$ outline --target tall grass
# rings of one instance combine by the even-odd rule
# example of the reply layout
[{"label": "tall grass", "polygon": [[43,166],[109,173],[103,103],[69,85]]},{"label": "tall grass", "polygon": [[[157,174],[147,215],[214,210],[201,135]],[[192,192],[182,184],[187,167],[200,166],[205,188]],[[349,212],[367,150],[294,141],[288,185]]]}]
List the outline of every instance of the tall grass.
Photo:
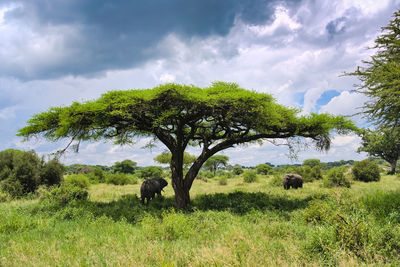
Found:
[{"label": "tall grass", "polygon": [[351,188],[323,188],[321,181],[306,183],[303,189],[289,190],[271,185],[271,177],[261,177],[257,183],[243,183],[243,177],[230,178],[227,185],[220,187],[218,179],[211,179],[207,182],[196,180],[191,192],[192,201],[191,208],[185,212],[173,209],[173,189],[168,185],[163,198],[156,198],[147,206],[142,205],[138,196],[141,183],[123,186],[99,184],[89,186],[89,200],[71,202],[64,206],[49,202],[40,202],[36,200],[22,200],[0,203],[0,266],[211,266],[307,266],[336,265],[350,266],[361,265],[400,265],[400,218],[399,214],[400,194],[400,179],[393,176],[384,176],[380,182],[372,183],[355,182]]}]

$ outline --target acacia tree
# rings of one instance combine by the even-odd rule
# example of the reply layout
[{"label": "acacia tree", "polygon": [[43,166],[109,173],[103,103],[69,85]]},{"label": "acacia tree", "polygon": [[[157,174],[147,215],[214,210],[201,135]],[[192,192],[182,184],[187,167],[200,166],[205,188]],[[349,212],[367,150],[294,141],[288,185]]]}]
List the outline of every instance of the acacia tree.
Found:
[{"label": "acacia tree", "polygon": [[[120,91],[113,91],[103,94],[99,99],[82,103],[75,102],[68,107],[52,107],[47,111],[35,115],[27,122],[27,126],[19,130],[18,135],[27,138],[34,136],[43,137],[53,142],[68,137],[70,145],[76,142],[75,147],[79,149],[79,142],[88,140],[113,139],[116,144],[131,144],[139,136],[152,136],[163,143],[172,154],[170,165],[172,177],[172,185],[175,192],[174,205],[178,208],[185,208],[190,202],[190,190],[193,182],[204,162],[219,151],[239,145],[263,139],[285,139],[299,137],[309,138],[320,149],[330,149],[330,131],[335,129],[340,135],[356,129],[353,123],[344,117],[325,114],[312,114],[308,116],[298,116],[299,110],[282,106],[276,103],[272,96],[243,89],[232,83],[216,82],[210,87],[202,89],[198,87],[175,84],[162,85],[151,89]],[[188,170],[184,174],[184,152],[188,145],[201,147],[201,152]]]},{"label": "acacia tree", "polygon": [[372,48],[377,50],[370,60],[363,61],[364,66],[358,66],[357,70],[351,73],[347,73],[347,75],[356,76],[362,82],[357,86],[356,91],[361,93],[369,97],[369,101],[365,103],[363,107],[364,115],[371,121],[378,125],[394,127],[400,126],[400,35],[400,9],[394,13],[389,25],[382,27],[382,33],[375,41],[375,46]]},{"label": "acacia tree", "polygon": [[131,174],[135,172],[135,169],[138,163],[131,160],[127,159],[120,162],[115,162],[115,164],[113,166],[113,171],[117,173],[118,172],[129,174]]},{"label": "acacia tree", "polygon": [[395,174],[397,162],[400,157],[400,127],[392,128],[387,128],[381,127],[374,131],[370,130],[366,130],[361,133],[362,141],[361,146],[358,150],[359,152],[363,151],[368,153],[369,155],[379,157],[385,160],[391,165],[391,169],[390,174]]},{"label": "acacia tree", "polygon": [[226,166],[229,160],[229,157],[224,155],[215,155],[213,156],[212,156],[205,161],[204,166],[205,168],[214,173],[214,175],[216,174],[216,170],[217,170],[219,166],[224,165],[222,166]]}]

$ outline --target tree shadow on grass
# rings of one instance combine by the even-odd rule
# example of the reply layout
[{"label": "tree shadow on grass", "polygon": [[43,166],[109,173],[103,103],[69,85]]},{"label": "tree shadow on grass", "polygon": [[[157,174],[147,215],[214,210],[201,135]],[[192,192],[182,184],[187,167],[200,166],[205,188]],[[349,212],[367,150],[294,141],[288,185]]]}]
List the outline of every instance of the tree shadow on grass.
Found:
[{"label": "tree shadow on grass", "polygon": [[242,215],[247,213],[252,210],[266,211],[271,210],[292,211],[298,209],[302,209],[306,207],[308,202],[314,197],[308,196],[304,198],[295,198],[283,195],[273,195],[261,192],[245,192],[237,191],[239,192],[225,193],[219,193],[197,196],[192,203],[192,207],[198,210],[204,210],[229,211],[229,212]]},{"label": "tree shadow on grass", "polygon": [[[82,201],[69,204],[63,207],[49,207],[47,211],[63,219],[71,219],[88,214],[95,217],[105,216],[117,221],[124,220],[132,224],[135,224],[141,221],[143,217],[149,215],[161,218],[164,212],[175,208],[173,206],[174,197],[157,197],[150,202],[149,205],[143,205],[136,194],[128,194],[121,197],[117,200],[106,203],[102,202]],[[289,212],[306,207],[308,202],[316,196],[296,197],[285,195],[276,195],[259,192],[246,192],[236,191],[238,192],[207,194],[197,196],[193,199],[189,208],[182,212],[189,213],[197,210],[204,211],[212,210],[215,211],[227,211],[233,214],[244,215],[252,210],[265,211],[284,211]]]}]

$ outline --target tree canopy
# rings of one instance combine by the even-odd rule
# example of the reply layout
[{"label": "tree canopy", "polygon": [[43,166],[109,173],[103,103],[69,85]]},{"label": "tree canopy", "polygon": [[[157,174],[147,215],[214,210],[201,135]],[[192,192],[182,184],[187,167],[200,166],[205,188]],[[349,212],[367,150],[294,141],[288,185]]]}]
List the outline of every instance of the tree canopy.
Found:
[{"label": "tree canopy", "polygon": [[[114,140],[118,144],[132,144],[139,136],[152,136],[163,143],[172,154],[171,163],[172,183],[175,193],[175,207],[184,208],[190,203],[189,191],[195,178],[204,162],[219,151],[238,145],[265,139],[271,140],[275,139],[308,138],[318,149],[325,150],[329,149],[331,141],[329,133],[333,130],[342,135],[358,128],[346,117],[321,114],[299,115],[300,110],[279,105],[271,95],[243,89],[232,83],[217,82],[206,88],[176,84],[166,84],[150,89],[119,91],[109,91],[96,100],[81,103],[75,102],[65,107],[53,107],[46,111],[35,115],[27,122],[27,126],[19,130],[18,135],[27,138],[34,136],[43,137],[51,141],[68,138],[69,144],[79,148],[80,141],[108,139]],[[188,145],[202,147],[201,153],[184,175],[184,152]]]},{"label": "tree canopy", "polygon": [[229,157],[224,155],[214,155],[207,159],[204,164],[204,168],[205,168],[214,173],[215,176],[216,171],[221,165],[226,166],[229,160]]},{"label": "tree canopy", "polygon": [[113,166],[113,170],[116,174],[118,172],[122,173],[131,174],[135,172],[135,169],[138,163],[131,160],[127,159],[120,162],[115,162]]},{"label": "tree canopy", "polygon": [[381,35],[375,40],[375,46],[372,48],[377,50],[370,60],[363,61],[364,66],[358,66],[357,70],[351,73],[347,73],[347,75],[357,76],[361,83],[357,87],[356,91],[366,95],[371,99],[363,105],[364,115],[371,121],[378,125],[395,126],[400,126],[400,11],[396,11],[393,15],[393,17],[388,26],[382,27]]},{"label": "tree canopy", "polygon": [[390,173],[395,174],[397,162],[400,157],[400,127],[392,128],[387,128],[381,127],[376,130],[366,130],[361,134],[362,140],[361,146],[358,150],[359,152],[363,151],[368,153],[369,155],[379,157],[385,160],[391,165],[391,169]]},{"label": "tree canopy", "polygon": [[320,166],[321,164],[319,159],[307,159],[303,161],[302,165],[305,166],[310,166],[312,168],[316,166]]}]

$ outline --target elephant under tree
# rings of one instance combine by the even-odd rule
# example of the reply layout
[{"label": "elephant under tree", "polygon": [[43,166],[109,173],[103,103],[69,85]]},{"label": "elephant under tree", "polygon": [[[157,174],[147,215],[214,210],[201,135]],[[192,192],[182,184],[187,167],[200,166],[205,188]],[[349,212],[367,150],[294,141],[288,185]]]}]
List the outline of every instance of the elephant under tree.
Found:
[{"label": "elephant under tree", "polygon": [[[151,136],[165,145],[172,155],[170,165],[172,177],[171,183],[175,193],[174,205],[178,208],[186,208],[190,203],[190,190],[193,182],[204,162],[219,151],[246,143],[265,140],[272,141],[304,138],[304,142],[311,141],[319,150],[327,150],[330,146],[330,136],[332,129],[341,135],[358,129],[351,120],[343,117],[324,114],[299,115],[300,110],[279,105],[271,95],[243,89],[234,83],[216,82],[209,87],[202,88],[177,84],[166,84],[149,89],[118,91],[109,91],[96,100],[81,103],[75,102],[65,107],[52,107],[47,111],[34,115],[17,134],[26,138],[34,136],[43,137],[50,141],[56,141],[65,138],[69,140],[66,148],[72,144],[77,150],[81,141],[97,141],[103,139],[111,139],[117,144],[133,144],[138,137]],[[184,173],[184,151],[189,146],[201,146],[201,151],[188,170]]]}]

